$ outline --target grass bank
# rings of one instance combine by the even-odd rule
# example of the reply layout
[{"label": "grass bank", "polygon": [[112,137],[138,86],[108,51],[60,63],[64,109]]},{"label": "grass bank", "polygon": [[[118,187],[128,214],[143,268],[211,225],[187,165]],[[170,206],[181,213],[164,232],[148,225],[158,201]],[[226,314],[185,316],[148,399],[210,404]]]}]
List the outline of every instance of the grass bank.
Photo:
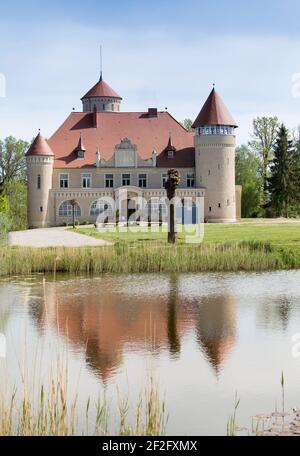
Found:
[{"label": "grass bank", "polygon": [[258,271],[296,268],[300,266],[299,257],[292,248],[287,247],[283,248],[273,246],[267,242],[246,241],[236,242],[192,244],[179,244],[172,246],[158,242],[149,243],[145,241],[137,243],[128,243],[119,241],[112,245],[101,247],[55,248],[47,248],[3,247],[0,252],[0,276],[24,275],[34,273],[52,273],[61,272],[73,274],[127,273],[136,273],[222,271]]}]

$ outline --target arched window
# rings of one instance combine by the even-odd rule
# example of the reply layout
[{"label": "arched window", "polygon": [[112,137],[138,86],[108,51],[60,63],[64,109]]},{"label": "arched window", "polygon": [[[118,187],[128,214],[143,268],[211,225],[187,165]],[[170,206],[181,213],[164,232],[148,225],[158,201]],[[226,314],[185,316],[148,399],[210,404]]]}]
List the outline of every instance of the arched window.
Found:
[{"label": "arched window", "polygon": [[94,216],[96,217],[104,213],[105,211],[105,216],[108,217],[112,217],[113,213],[113,211],[112,207],[109,203],[104,200],[100,200],[100,199],[93,202],[90,208],[90,216]]},{"label": "arched window", "polygon": [[[73,207],[71,201],[63,201],[59,207],[59,216],[66,217],[71,217],[73,214]],[[74,207],[74,214],[76,217],[80,217],[81,215],[81,211],[80,207],[77,202],[75,202]]]}]

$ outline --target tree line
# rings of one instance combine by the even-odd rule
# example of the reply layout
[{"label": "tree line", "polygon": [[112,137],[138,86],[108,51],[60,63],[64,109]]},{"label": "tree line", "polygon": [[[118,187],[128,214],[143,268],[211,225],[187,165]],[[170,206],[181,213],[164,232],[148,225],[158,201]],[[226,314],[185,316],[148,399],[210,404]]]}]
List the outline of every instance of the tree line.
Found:
[{"label": "tree line", "polygon": [[248,144],[237,147],[236,152],[236,184],[242,185],[242,217],[298,217],[300,213],[300,136],[299,132],[289,131],[284,124],[280,123],[277,117],[259,117],[253,120],[253,134]]}]

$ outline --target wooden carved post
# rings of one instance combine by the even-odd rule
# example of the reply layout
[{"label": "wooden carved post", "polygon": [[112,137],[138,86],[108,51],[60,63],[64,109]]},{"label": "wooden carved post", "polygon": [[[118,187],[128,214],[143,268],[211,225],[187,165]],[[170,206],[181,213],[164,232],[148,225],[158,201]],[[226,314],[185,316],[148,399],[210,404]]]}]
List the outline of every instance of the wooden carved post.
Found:
[{"label": "wooden carved post", "polygon": [[161,228],[162,224],[162,204],[159,204],[159,225]]},{"label": "wooden carved post", "polygon": [[167,196],[169,201],[169,215],[168,238],[168,243],[176,243],[175,222],[175,210],[174,201],[175,193],[176,189],[180,182],[180,176],[178,170],[170,169],[168,172],[168,178],[165,184],[165,188],[167,192]]}]

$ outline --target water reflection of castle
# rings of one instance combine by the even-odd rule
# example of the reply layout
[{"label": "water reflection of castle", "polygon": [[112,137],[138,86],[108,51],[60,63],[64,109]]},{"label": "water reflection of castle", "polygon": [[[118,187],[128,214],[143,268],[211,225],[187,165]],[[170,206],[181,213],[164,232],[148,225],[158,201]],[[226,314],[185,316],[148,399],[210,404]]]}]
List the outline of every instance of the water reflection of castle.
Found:
[{"label": "water reflection of castle", "polygon": [[[120,279],[101,279],[101,289],[98,281],[89,280],[81,281],[46,282],[44,290],[41,285],[34,293],[39,298],[31,303],[31,314],[39,327],[55,328],[74,346],[85,350],[87,364],[106,382],[122,364],[123,354],[129,347],[132,351],[159,353],[167,350],[171,357],[179,356],[183,335],[193,332],[206,358],[217,373],[220,369],[235,342],[236,332],[236,311],[234,298],[225,291],[223,295],[214,295],[186,298],[179,290],[177,277],[170,277],[167,293],[156,295],[144,290],[141,297],[120,291]],[[119,281],[118,287],[114,287],[113,280]]]}]

